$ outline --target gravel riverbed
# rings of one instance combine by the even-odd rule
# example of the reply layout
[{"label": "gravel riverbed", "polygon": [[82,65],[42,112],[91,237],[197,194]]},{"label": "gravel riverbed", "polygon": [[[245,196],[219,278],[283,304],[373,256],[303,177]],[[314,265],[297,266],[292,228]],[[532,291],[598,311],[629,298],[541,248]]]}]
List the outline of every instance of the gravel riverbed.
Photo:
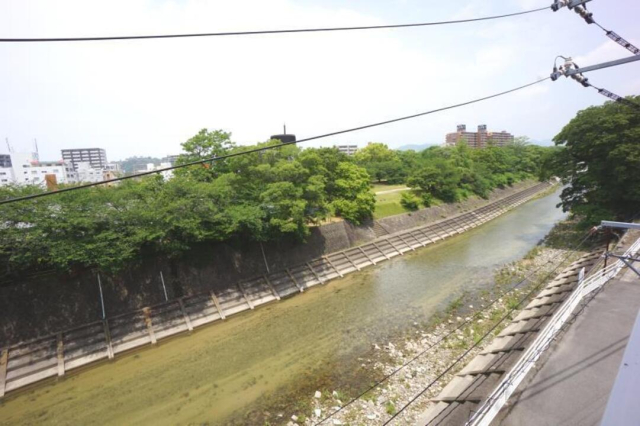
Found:
[{"label": "gravel riverbed", "polygon": [[[412,332],[393,341],[374,343],[371,358],[361,358],[361,368],[373,370],[381,377],[390,376],[379,385],[354,400],[339,390],[322,389],[309,396],[311,412],[294,414],[289,418],[284,420],[284,414],[278,414],[279,423],[285,423],[289,426],[336,425],[383,425],[395,415],[400,412],[389,424],[412,425],[428,407],[430,402],[465,364],[486,347],[509,321],[504,321],[474,348],[468,350],[501,319],[515,317],[526,302],[519,304],[531,290],[534,297],[537,293],[536,286],[551,279],[561,271],[562,266],[556,268],[557,262],[567,256],[568,250],[537,246],[523,259],[505,266],[496,271],[494,290],[480,294],[465,295],[458,299],[437,319],[430,325],[414,324]],[[563,264],[567,264],[582,253],[575,252]],[[465,353],[464,357],[452,367],[450,366]],[[526,276],[527,280],[517,286]]]}]

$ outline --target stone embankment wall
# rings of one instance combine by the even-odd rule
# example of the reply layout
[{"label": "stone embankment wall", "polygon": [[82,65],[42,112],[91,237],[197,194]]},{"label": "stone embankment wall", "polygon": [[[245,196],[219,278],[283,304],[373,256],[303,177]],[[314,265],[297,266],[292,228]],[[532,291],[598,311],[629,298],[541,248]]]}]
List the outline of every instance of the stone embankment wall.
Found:
[{"label": "stone embankment wall", "polygon": [[[323,250],[334,250],[330,253],[311,251],[318,254],[314,259],[297,258],[298,264],[286,264],[278,269],[270,265],[268,273],[261,271],[248,279],[228,282],[226,286],[212,286],[201,291],[178,297],[123,314],[107,314],[107,318],[92,321],[69,329],[61,328],[50,334],[27,342],[10,345],[4,339],[0,345],[0,396],[48,378],[63,376],[69,371],[102,360],[106,360],[133,349],[156,343],[160,340],[179,333],[188,332],[199,326],[217,321],[239,312],[304,291],[313,286],[378,263],[476,227],[527,201],[549,187],[549,183],[541,183],[527,188],[476,209],[450,218],[381,237],[360,245],[352,246],[362,229],[355,231],[343,224],[344,234],[340,230],[340,224],[332,224],[320,231],[338,232],[329,245],[323,245]],[[276,255],[265,247],[264,256],[260,253],[265,271],[265,257]],[[100,278],[101,285],[113,282]],[[78,290],[83,283],[80,279],[76,283]]]},{"label": "stone embankment wall", "polygon": [[366,243],[389,234],[416,227],[483,206],[517,193],[537,183],[529,181],[494,191],[488,200],[474,199],[455,204],[439,206],[355,226],[343,221],[312,228],[311,233],[306,243],[285,242],[260,244],[240,241],[228,243],[204,244],[195,247],[184,259],[172,260],[155,257],[115,275],[88,271],[78,275],[55,275],[43,276],[0,287],[0,346],[34,338],[102,319],[102,307],[98,282],[98,274],[102,290],[106,316],[110,317],[178,298],[202,293],[210,290],[221,291],[238,282],[252,279],[257,276],[294,267],[324,256]]}]

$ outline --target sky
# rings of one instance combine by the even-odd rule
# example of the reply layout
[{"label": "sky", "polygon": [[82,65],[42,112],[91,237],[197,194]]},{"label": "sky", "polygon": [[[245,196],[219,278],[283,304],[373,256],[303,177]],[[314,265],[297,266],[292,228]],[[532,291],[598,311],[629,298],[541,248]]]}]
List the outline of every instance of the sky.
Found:
[{"label": "sky", "polygon": [[[631,55],[628,51],[609,40],[601,30],[565,8],[498,20],[443,26],[363,31],[257,36],[98,42],[0,45],[0,153],[7,153],[6,137],[15,151],[31,151],[37,138],[41,160],[59,159],[63,148],[102,147],[111,161],[133,156],[162,156],[180,153],[180,144],[203,128],[228,130],[237,144],[254,144],[282,131],[283,122],[299,139],[434,109],[507,90],[550,75],[556,55],[572,56],[580,67]],[[0,37],[65,37],[235,31],[263,29],[391,24],[472,18],[549,6],[552,0],[515,0],[507,1],[465,0],[450,2],[430,0],[113,0],[109,1],[65,0],[1,0],[0,5]],[[504,97],[395,124],[311,142],[308,147],[350,143],[362,146],[371,141],[382,142],[393,148],[410,144],[438,144],[461,123],[472,129],[486,123],[490,131],[506,131],[538,141],[550,141],[580,109],[605,102],[605,97],[564,77],[556,82],[549,81]],[[639,0],[592,0],[588,7],[598,22],[640,46]],[[593,84],[621,95],[640,94],[640,62],[586,74]]]}]

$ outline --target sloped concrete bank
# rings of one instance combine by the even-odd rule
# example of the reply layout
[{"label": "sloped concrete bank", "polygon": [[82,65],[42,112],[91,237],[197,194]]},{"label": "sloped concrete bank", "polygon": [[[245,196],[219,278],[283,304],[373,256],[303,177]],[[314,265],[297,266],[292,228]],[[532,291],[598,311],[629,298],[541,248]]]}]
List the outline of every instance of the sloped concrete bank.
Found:
[{"label": "sloped concrete bank", "polygon": [[[487,205],[515,194],[536,184],[528,180],[507,188],[494,190],[488,200],[472,199],[461,203],[438,206],[355,226],[343,221],[313,228],[306,243],[285,242],[260,244],[248,241],[239,241],[198,245],[181,259],[168,259],[157,256],[144,258],[141,262],[116,274],[99,273],[106,316],[111,317],[179,298],[194,295],[211,290],[222,291],[239,281],[245,281],[261,275],[306,263],[323,256],[373,241],[376,237],[405,230]],[[92,322],[102,318],[102,308],[97,271],[86,271],[73,274],[50,274],[0,286],[0,347],[50,334],[54,332]]]},{"label": "sloped concrete bank", "polygon": [[[479,225],[530,199],[549,187],[548,182],[535,185],[480,208],[448,219],[379,238],[366,244],[335,252],[288,267],[257,275],[249,279],[230,283],[225,288],[209,290],[178,298],[121,315],[108,315],[106,320],[92,322],[29,342],[8,347],[4,343],[0,349],[0,393],[12,391],[46,378],[64,375],[68,372],[100,360],[109,359],[128,350],[155,343],[162,339],[226,317],[231,315],[286,296],[301,292],[310,287],[402,254],[459,233]],[[265,250],[265,256],[269,256],[269,251]]]}]

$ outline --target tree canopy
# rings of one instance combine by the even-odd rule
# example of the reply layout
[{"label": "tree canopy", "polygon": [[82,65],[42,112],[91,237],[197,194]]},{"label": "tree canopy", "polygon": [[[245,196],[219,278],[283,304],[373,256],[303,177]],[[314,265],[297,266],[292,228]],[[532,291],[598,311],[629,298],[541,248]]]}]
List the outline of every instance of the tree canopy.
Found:
[{"label": "tree canopy", "polygon": [[[561,195],[563,208],[582,216],[590,223],[596,223],[603,219],[610,219],[614,218],[627,219],[640,213],[640,138],[640,115],[637,110],[619,103],[608,102],[601,106],[590,107],[579,112],[562,130],[554,139],[555,144],[563,148],[551,164],[556,174],[561,177],[566,186]],[[628,97],[631,102],[640,103],[640,96]]]},{"label": "tree canopy", "polygon": [[[289,238],[303,241],[308,234],[310,225],[335,214],[355,223],[370,218],[376,201],[370,190],[370,177],[366,171],[336,149],[301,149],[293,144],[262,152],[238,156],[221,161],[176,170],[175,176],[167,181],[158,175],[123,182],[115,187],[97,187],[58,194],[29,201],[3,205],[0,209],[0,260],[7,272],[36,268],[56,268],[68,270],[77,267],[99,267],[105,269],[117,269],[145,252],[177,256],[190,248],[194,243],[235,239],[261,241]],[[227,132],[202,130],[183,144],[184,153],[178,161],[183,163],[266,146],[277,145],[280,141],[270,141],[252,146],[235,146]],[[0,199],[44,191],[40,187],[0,187]]]}]

